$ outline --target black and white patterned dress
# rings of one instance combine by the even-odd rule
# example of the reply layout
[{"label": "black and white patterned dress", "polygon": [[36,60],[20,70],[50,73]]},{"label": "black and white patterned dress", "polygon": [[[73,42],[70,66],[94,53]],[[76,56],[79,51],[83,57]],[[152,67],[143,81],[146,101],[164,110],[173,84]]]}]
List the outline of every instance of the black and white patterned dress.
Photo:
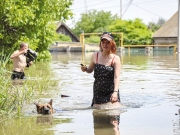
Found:
[{"label": "black and white patterned dress", "polygon": [[[113,57],[112,62],[111,60],[111,66],[107,66],[100,64],[98,64],[98,54],[97,52],[96,65],[95,63],[94,73],[94,77],[95,79],[93,87],[93,99],[91,107],[92,106],[94,105],[92,104],[101,104],[105,103],[110,102],[110,98],[114,90],[114,67],[112,65],[113,65],[113,61],[115,56]],[[120,101],[119,94],[118,92],[118,101]]]}]

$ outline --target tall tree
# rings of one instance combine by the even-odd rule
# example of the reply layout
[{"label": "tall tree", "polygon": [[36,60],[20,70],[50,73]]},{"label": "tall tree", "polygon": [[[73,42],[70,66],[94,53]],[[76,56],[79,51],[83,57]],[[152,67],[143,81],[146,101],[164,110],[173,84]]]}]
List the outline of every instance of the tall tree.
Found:
[{"label": "tall tree", "polygon": [[[151,44],[151,39],[152,33],[148,28],[142,21],[143,20],[136,18],[138,19],[132,20],[117,20],[112,23],[109,27],[109,31],[114,32],[122,32],[123,34],[124,45],[125,44],[131,45],[142,44]],[[119,39],[119,37],[115,35],[113,36],[115,36],[115,40],[118,41]]]},{"label": "tall tree", "polygon": [[99,11],[95,10],[91,10],[86,13],[81,14],[81,17],[79,21],[77,22],[76,23],[73,29],[74,33],[76,33],[78,35],[83,32],[86,33],[96,32],[100,32],[107,31],[108,29],[108,25],[109,25],[115,20],[118,18],[117,15],[112,15],[111,12]]},{"label": "tall tree", "polygon": [[58,20],[66,20],[73,15],[70,9],[73,0],[1,0],[0,9],[0,48],[1,50],[5,50],[8,54],[12,49],[15,49],[19,48],[19,43],[23,41],[28,42],[31,48],[39,52],[39,55],[46,57],[47,56],[48,58],[48,48],[50,43],[51,45],[52,41],[52,37],[54,37],[56,26],[55,21]]},{"label": "tall tree", "polygon": [[153,21],[148,23],[148,28],[151,29],[152,32],[155,32],[156,31],[166,22],[165,19],[161,18],[159,18],[157,22],[153,22]]}]

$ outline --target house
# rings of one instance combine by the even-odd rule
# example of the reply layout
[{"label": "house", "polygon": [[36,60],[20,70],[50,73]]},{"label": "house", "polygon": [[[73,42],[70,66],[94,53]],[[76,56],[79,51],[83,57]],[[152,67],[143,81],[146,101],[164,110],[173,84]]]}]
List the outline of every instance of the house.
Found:
[{"label": "house", "polygon": [[178,30],[178,10],[168,21],[167,20],[163,26],[162,24],[162,27],[156,31],[152,37],[153,39],[153,44],[165,45],[168,44],[177,44]]},{"label": "house", "polygon": [[69,36],[71,38],[72,42],[79,42],[79,38],[69,29],[71,28],[69,28],[62,22],[58,22],[57,26],[58,24],[56,31],[58,33],[59,33]]}]

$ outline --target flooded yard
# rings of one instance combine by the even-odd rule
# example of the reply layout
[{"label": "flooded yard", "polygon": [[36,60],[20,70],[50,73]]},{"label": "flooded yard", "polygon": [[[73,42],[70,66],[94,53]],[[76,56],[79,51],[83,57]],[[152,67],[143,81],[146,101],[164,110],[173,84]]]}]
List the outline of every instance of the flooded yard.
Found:
[{"label": "flooded yard", "polygon": [[[53,98],[53,106],[56,111],[52,116],[43,116],[37,115],[34,104],[30,102],[29,106],[24,108],[24,117],[17,119],[11,119],[5,122],[1,122],[0,129],[0,134],[9,135],[29,135],[31,134],[38,135],[42,134],[45,135],[109,135],[113,134],[118,135],[180,135],[180,114],[178,114],[180,107],[180,74],[178,64],[178,59],[177,54],[174,54],[173,51],[154,51],[147,55],[144,51],[136,50],[135,50],[130,53],[126,52],[122,54],[118,54],[121,58],[122,66],[120,78],[120,88],[119,86],[121,102],[125,107],[115,110],[96,109],[90,108],[93,93],[93,73],[89,74],[85,73],[80,70],[80,63],[82,62],[88,65],[92,54],[91,52],[86,52],[85,54],[72,52],[68,53],[60,52],[52,52],[52,60],[50,63],[50,69],[55,75],[55,77],[60,79],[57,89],[52,89],[49,94],[41,96],[39,100],[46,102]],[[70,97],[61,97],[61,94],[67,95]]]}]

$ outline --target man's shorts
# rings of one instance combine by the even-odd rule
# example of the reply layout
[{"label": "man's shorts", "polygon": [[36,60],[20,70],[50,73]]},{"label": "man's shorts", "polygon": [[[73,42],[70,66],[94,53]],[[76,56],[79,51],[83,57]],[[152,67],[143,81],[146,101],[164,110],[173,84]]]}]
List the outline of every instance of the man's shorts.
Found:
[{"label": "man's shorts", "polygon": [[26,79],[25,74],[26,73],[22,72],[13,71],[12,75],[11,76],[12,81],[13,80],[18,79]]}]

